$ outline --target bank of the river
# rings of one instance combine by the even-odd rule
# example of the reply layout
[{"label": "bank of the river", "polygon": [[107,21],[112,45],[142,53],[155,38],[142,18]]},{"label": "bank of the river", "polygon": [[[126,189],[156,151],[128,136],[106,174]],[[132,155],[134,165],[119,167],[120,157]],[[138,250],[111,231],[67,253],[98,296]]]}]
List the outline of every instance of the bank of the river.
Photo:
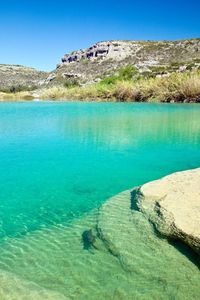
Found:
[{"label": "bank of the river", "polygon": [[68,84],[67,86],[56,86],[49,88],[32,91],[26,91],[14,93],[6,93],[0,92],[0,99],[5,100],[31,100],[36,99],[61,100],[99,101],[112,102],[116,101],[127,102],[187,102],[197,103],[200,102],[200,71],[190,71],[182,73],[171,73],[171,74],[150,78],[133,74],[129,69],[125,68],[122,73],[122,75],[118,75],[107,77],[95,84],[84,86],[77,86],[74,82],[72,85]]}]

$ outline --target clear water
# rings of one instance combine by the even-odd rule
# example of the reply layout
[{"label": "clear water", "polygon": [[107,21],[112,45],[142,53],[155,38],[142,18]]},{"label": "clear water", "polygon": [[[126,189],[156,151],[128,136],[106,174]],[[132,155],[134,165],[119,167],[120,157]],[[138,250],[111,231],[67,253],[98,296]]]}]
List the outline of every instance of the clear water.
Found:
[{"label": "clear water", "polygon": [[[137,276],[124,270],[117,259],[105,251],[89,252],[83,249],[81,241],[81,232],[96,223],[96,209],[110,197],[124,190],[170,173],[176,171],[198,167],[200,163],[200,105],[131,104],[103,103],[54,103],[50,102],[32,103],[0,103],[0,110],[0,270],[0,293],[1,299],[41,299],[63,299],[142,299],[154,299],[179,299],[170,289],[166,289],[161,279],[150,288],[150,280],[141,274]],[[180,299],[195,299],[200,287],[196,282],[200,281],[199,271],[194,262],[163,240],[159,240],[160,249],[169,252],[180,265],[184,265],[184,272],[188,272],[190,282],[184,281],[184,288],[179,284]],[[164,254],[160,260],[160,269],[167,265]],[[137,283],[142,281],[146,289],[142,289]],[[138,256],[138,267],[142,264]],[[193,284],[197,287],[194,293]],[[156,239],[152,231],[152,239]],[[175,263],[170,268],[176,268]],[[177,291],[177,286],[173,288]]]}]

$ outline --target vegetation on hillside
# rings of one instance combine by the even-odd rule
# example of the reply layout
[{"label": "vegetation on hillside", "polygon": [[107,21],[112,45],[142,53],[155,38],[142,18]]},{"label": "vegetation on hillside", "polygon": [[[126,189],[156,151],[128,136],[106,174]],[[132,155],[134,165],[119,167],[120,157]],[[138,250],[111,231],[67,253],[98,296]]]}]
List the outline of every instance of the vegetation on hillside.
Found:
[{"label": "vegetation on hillside", "polygon": [[[99,82],[94,84],[83,86],[78,85],[77,81],[68,80],[61,86],[56,86],[40,90],[34,92],[38,98],[52,100],[66,100],[111,101],[131,102],[135,101],[140,102],[200,102],[200,70],[186,70],[183,72],[174,72],[166,74],[160,74],[161,70],[159,70],[159,76],[154,72],[150,74],[141,75],[135,67],[131,65],[116,70],[114,75],[105,77]],[[21,91],[20,88],[18,92],[16,89],[13,93],[10,89],[9,93],[0,92],[0,99],[7,100],[20,100],[25,99],[29,100],[33,99],[33,92],[29,91]]]},{"label": "vegetation on hillside", "polygon": [[44,99],[91,100],[118,101],[129,101],[154,102],[152,101],[161,102],[200,102],[200,70],[192,71],[187,71],[183,73],[171,73],[166,76],[156,77],[140,76],[134,67],[128,66],[127,67],[120,69],[117,74],[103,79],[98,83],[83,87],[54,87],[44,90],[42,97]]}]

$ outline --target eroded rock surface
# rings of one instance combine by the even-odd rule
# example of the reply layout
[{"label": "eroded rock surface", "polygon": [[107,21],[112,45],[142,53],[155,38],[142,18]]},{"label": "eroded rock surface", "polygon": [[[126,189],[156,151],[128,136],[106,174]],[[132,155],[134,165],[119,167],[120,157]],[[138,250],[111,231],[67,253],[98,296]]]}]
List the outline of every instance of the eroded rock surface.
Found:
[{"label": "eroded rock surface", "polygon": [[141,211],[145,213],[149,219],[163,235],[181,240],[187,244],[199,254],[200,254],[200,168],[197,169],[175,173],[158,180],[148,183],[135,190],[135,199]]},{"label": "eroded rock surface", "polygon": [[200,39],[190,39],[192,40],[172,41],[127,41],[121,40],[111,41],[107,41],[99,42],[86,49],[75,51],[69,54],[65,54],[61,60],[61,62],[57,67],[75,62],[79,62],[83,60],[95,60],[99,58],[109,59],[113,59],[117,61],[121,61],[127,58],[131,57],[138,65],[142,64],[153,65],[166,61],[177,60],[179,52],[179,60],[191,59],[188,53],[193,57],[199,57],[200,45]]}]

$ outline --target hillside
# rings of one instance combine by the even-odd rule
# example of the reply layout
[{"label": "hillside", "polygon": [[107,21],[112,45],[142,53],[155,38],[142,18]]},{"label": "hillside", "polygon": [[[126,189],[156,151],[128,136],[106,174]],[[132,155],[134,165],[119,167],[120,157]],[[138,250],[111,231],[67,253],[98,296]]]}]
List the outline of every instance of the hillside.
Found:
[{"label": "hillside", "polygon": [[189,39],[191,40],[173,41],[112,41],[100,42],[86,49],[75,51],[69,54],[64,55],[57,67],[57,69],[51,73],[49,82],[56,84],[72,78],[83,84],[98,82],[103,77],[111,75],[118,69],[122,67],[130,64],[135,66],[141,74],[164,75],[175,71],[180,72],[193,69],[200,67],[200,39]]},{"label": "hillside", "polygon": [[143,75],[165,75],[172,72],[182,72],[200,67],[200,39],[194,39],[178,41],[111,41],[99,42],[86,49],[82,49],[63,56],[60,61],[56,69],[49,73],[38,71],[35,69],[18,65],[6,65],[0,64],[0,90],[20,89],[26,89],[37,88],[55,85],[62,85],[67,81],[75,80],[82,85],[94,83],[99,81],[106,76],[113,75],[119,68],[129,65],[133,65],[137,68],[139,73]]},{"label": "hillside", "polygon": [[47,74],[47,73],[39,71],[33,68],[21,66],[22,65],[14,65],[0,64],[0,91],[13,92],[24,90],[32,90],[36,88],[37,88],[44,83],[44,79],[46,78]]}]

